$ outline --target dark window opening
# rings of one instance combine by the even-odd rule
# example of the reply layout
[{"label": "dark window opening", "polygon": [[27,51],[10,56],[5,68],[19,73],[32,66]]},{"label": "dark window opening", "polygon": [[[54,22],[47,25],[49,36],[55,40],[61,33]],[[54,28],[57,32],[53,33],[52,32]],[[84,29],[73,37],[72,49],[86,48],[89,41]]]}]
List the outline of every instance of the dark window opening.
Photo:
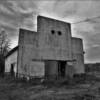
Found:
[{"label": "dark window opening", "polygon": [[14,64],[11,64],[11,69],[10,70],[11,76],[14,76]]},{"label": "dark window opening", "polygon": [[58,64],[58,75],[62,77],[65,77],[66,67],[66,61],[59,61]]},{"label": "dark window opening", "polygon": [[54,34],[56,32],[53,30],[51,30],[51,33]]},{"label": "dark window opening", "polygon": [[58,31],[58,35],[62,35],[62,32],[60,31]]}]

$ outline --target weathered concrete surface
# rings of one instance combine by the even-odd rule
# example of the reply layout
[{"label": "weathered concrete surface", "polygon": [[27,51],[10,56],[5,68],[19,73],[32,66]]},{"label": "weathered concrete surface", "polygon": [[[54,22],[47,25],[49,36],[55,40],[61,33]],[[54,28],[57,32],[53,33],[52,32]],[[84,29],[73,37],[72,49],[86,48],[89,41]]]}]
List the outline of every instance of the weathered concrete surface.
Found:
[{"label": "weathered concrete surface", "polygon": [[[37,20],[38,24],[37,28],[37,32],[34,32],[23,29],[20,29],[19,38],[19,42],[18,59],[18,73],[23,74],[29,76],[31,75],[36,76],[34,75],[40,76],[38,75],[42,76],[47,73],[49,74],[47,75],[55,75],[55,77],[58,73],[58,67],[56,63],[56,61],[52,61],[47,63],[47,60],[72,60],[72,56],[71,41],[71,28],[69,23],[67,23],[60,21],[44,17],[40,16],[38,16]],[[44,62],[41,62],[41,60],[46,60],[45,66],[44,67]],[[35,66],[38,66],[38,67],[35,68]],[[40,68],[40,64],[41,66],[41,68]],[[46,72],[45,70],[46,68]],[[46,28],[47,27],[49,28]],[[35,62],[35,65],[34,64]],[[36,71],[37,70],[39,71]]]},{"label": "weathered concrete surface", "polygon": [[72,78],[75,72],[75,69],[72,62],[67,62],[66,67],[65,71],[66,69],[66,76]]},{"label": "weathered concrete surface", "polygon": [[40,77],[44,77],[45,73],[44,62],[35,61],[31,61],[33,62],[30,62],[29,67],[30,65],[30,74],[29,72],[30,76],[34,76],[38,77],[36,76]]},{"label": "weathered concrete surface", "polygon": [[35,60],[39,58],[38,46],[37,35],[39,35],[35,32],[23,29],[20,29],[19,43],[18,58],[18,74],[21,74],[25,76],[37,76],[41,77],[44,76],[44,62],[42,62],[39,60],[40,61]]},{"label": "weathered concrete surface", "polygon": [[49,77],[52,78],[56,78],[58,75],[58,62],[56,61],[45,61],[45,76],[49,78]]},{"label": "weathered concrete surface", "polygon": [[72,37],[72,46],[73,58],[75,61],[74,60],[73,64],[75,71],[75,73],[84,73],[85,72],[84,65],[84,54],[83,47],[83,43],[82,39],[78,38],[76,38]]},{"label": "weathered concrete surface", "polygon": [[69,23],[67,23],[53,19],[47,18],[48,17],[38,16],[37,21],[37,31],[39,35],[39,44],[41,59],[48,60],[72,60],[71,44],[71,27]]},{"label": "weathered concrete surface", "polygon": [[[84,71],[84,61],[83,48],[83,44],[81,39],[71,37],[71,27],[69,23],[67,23],[53,19],[41,16],[38,16],[37,21],[37,32],[35,32],[23,29],[20,29],[19,37],[19,41],[18,60],[18,73],[23,74],[29,76],[40,76],[49,75],[53,76],[53,75],[57,76],[58,74],[58,65],[56,61],[63,61],[70,62],[70,61],[75,65],[73,66],[66,66],[66,75],[69,73],[71,76],[74,72],[77,73],[83,73]],[[73,59],[75,59],[75,62],[72,62]]]}]

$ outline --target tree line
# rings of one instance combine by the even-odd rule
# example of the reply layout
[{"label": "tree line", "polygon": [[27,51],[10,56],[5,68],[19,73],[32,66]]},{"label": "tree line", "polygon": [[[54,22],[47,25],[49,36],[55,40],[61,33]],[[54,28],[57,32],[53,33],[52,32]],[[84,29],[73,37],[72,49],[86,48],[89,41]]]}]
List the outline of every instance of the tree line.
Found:
[{"label": "tree line", "polygon": [[0,76],[4,76],[5,66],[5,57],[9,51],[10,49],[10,40],[8,38],[8,34],[4,31],[6,30],[1,30],[0,33]]}]

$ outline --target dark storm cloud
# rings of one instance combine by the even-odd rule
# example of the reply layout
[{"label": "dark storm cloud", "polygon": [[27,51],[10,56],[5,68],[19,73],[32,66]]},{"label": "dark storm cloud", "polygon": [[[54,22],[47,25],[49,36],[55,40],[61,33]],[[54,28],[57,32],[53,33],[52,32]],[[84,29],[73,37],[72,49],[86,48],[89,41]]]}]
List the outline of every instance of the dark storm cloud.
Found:
[{"label": "dark storm cloud", "polygon": [[89,60],[88,61],[93,63],[98,62],[100,62],[100,45],[98,46],[92,47],[88,49],[87,53],[85,58]]},{"label": "dark storm cloud", "polygon": [[87,22],[78,24],[77,26],[76,24],[74,31],[76,36],[83,38],[84,42],[84,48],[86,53],[85,56],[85,61],[89,62],[93,61],[91,62],[99,61],[100,59],[100,19],[96,19],[94,20],[94,19]]},{"label": "dark storm cloud", "polygon": [[[85,22],[80,23],[72,24],[72,34],[73,36],[77,36],[83,38],[84,42],[84,47],[86,54],[86,61],[95,61],[97,55],[97,59],[100,59],[99,53],[100,49],[99,44],[100,46],[100,38],[99,40],[100,34],[100,17],[96,18],[90,20],[91,17],[100,16],[100,1],[98,0],[94,1],[94,0],[56,0],[0,0],[0,30],[3,29],[5,29],[9,35],[13,42],[13,46],[17,43],[18,39],[18,31],[19,27],[22,27],[27,28],[32,30],[36,30],[36,18],[38,14],[54,18],[61,20],[70,22],[72,23],[87,19],[87,21]],[[94,54],[96,56],[93,58]],[[96,52],[95,50],[96,48]]]},{"label": "dark storm cloud", "polygon": [[[61,16],[61,17],[72,16],[77,12],[77,6],[78,8],[77,2],[72,1],[72,2],[68,0],[69,1],[66,0],[65,2],[63,1],[55,2],[54,5],[53,11]],[[70,5],[70,6],[69,7],[69,5]]]},{"label": "dark storm cloud", "polygon": [[17,43],[18,39],[18,30],[20,27],[29,28],[34,28],[34,26],[33,21],[34,21],[36,16],[38,13],[37,2],[34,1],[34,3],[32,0],[28,1],[25,0],[23,3],[23,0],[0,0],[0,30],[4,29],[9,36],[13,43],[11,44],[15,43],[13,44]]},{"label": "dark storm cloud", "polygon": [[[23,23],[25,19],[29,18],[31,18],[29,19],[34,18],[34,14],[36,14],[35,11],[36,10],[32,10],[31,6],[29,10],[29,7],[27,8],[28,10],[23,10],[22,7],[23,9],[22,4],[25,6],[24,4],[26,3],[21,1],[23,0],[19,1],[15,0],[17,1],[13,0],[15,1],[12,0],[11,1],[9,0],[3,0],[5,1],[0,1],[0,5],[1,9],[0,10],[0,16],[2,19],[2,21],[3,19],[5,23],[5,20],[8,20],[8,23],[12,23],[12,25],[15,24],[13,25],[22,24]],[[36,6],[32,5],[34,6],[32,7],[36,9]]]}]

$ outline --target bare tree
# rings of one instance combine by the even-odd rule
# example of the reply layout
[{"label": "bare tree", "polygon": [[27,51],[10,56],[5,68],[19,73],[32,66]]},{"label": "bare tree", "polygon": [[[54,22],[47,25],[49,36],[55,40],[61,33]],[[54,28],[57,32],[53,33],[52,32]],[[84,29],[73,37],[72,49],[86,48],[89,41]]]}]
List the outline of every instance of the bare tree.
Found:
[{"label": "bare tree", "polygon": [[5,56],[8,52],[10,48],[10,41],[9,41],[7,33],[6,34],[5,30],[2,30],[0,33],[0,74],[3,75],[4,74],[5,66]]}]

